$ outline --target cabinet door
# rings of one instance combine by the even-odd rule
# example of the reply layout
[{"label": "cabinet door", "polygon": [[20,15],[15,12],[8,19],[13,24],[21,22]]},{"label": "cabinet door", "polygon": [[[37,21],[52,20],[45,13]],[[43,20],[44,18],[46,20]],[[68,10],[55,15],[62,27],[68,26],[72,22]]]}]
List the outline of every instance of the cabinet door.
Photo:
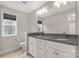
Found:
[{"label": "cabinet door", "polygon": [[40,39],[38,39],[37,48],[37,57],[40,58],[44,58],[44,40]]},{"label": "cabinet door", "polygon": [[28,45],[28,53],[32,55],[33,55],[33,42],[31,38],[29,38],[29,39],[28,43],[29,41]]},{"label": "cabinet door", "polygon": [[38,58],[44,58],[44,48],[38,48],[37,54],[38,56]]},{"label": "cabinet door", "polygon": [[29,52],[33,57],[37,57],[37,39],[35,38],[29,37],[29,46],[28,44],[29,48]]},{"label": "cabinet door", "polygon": [[34,38],[33,41],[33,55],[31,56],[37,57],[37,46],[38,42],[36,38]]},{"label": "cabinet door", "polygon": [[55,56],[55,52],[54,54],[55,50],[53,48],[49,47],[45,47],[45,57],[48,58],[54,58]]}]

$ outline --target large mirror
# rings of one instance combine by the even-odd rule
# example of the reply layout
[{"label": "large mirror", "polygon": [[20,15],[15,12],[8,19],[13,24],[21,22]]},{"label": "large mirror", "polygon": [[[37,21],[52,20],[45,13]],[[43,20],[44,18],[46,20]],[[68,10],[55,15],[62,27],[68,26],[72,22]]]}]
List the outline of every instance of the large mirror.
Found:
[{"label": "large mirror", "polygon": [[38,20],[40,20],[42,23],[42,31],[45,33],[59,33],[72,34],[76,34],[76,2],[74,1],[50,1],[48,2],[43,6],[37,10]]}]

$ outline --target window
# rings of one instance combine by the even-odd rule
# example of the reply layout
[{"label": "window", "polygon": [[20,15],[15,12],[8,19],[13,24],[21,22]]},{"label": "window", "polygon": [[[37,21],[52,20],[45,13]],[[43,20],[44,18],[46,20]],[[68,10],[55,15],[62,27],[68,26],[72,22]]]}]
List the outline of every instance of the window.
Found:
[{"label": "window", "polygon": [[[4,19],[2,20],[2,36],[13,36],[17,34],[17,23],[16,20],[12,20],[12,17],[10,17],[10,15],[9,16],[7,16],[7,19],[5,18],[5,15],[4,15]],[[12,16],[12,15],[11,16]],[[9,18],[8,18],[9,17]]]}]

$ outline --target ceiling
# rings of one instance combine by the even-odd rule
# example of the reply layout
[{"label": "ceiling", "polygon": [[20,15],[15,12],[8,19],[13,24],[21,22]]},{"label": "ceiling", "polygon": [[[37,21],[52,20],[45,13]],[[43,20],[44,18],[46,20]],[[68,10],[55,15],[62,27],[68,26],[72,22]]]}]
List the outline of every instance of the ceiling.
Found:
[{"label": "ceiling", "polygon": [[[40,9],[46,7],[47,7],[48,10],[46,14],[40,15],[40,17],[46,17],[52,15],[57,14],[61,12],[63,12],[69,9],[74,8],[75,8],[75,2],[70,2],[72,3],[68,2],[67,5],[63,6],[59,8],[58,9],[55,5],[54,7],[54,2],[56,1],[0,1],[0,5],[2,5],[16,10],[26,13],[31,13],[32,12],[40,7]],[[45,5],[44,6],[44,4],[45,4]]]},{"label": "ceiling", "polygon": [[19,11],[27,13],[31,13],[33,11],[37,9],[41,6],[47,2],[48,1],[0,1],[0,5],[2,5],[10,8],[15,9]]}]

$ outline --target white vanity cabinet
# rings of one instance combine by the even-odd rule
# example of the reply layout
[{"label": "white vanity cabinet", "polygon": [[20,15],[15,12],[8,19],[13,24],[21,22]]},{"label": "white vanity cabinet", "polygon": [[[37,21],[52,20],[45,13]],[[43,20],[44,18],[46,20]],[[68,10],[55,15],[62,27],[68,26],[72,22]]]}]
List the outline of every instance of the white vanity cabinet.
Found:
[{"label": "white vanity cabinet", "polygon": [[42,58],[72,58],[76,57],[76,46],[62,43],[58,42],[50,41],[36,38],[29,37],[29,41],[27,42],[29,42],[28,47],[28,53],[30,53],[33,57]]}]

